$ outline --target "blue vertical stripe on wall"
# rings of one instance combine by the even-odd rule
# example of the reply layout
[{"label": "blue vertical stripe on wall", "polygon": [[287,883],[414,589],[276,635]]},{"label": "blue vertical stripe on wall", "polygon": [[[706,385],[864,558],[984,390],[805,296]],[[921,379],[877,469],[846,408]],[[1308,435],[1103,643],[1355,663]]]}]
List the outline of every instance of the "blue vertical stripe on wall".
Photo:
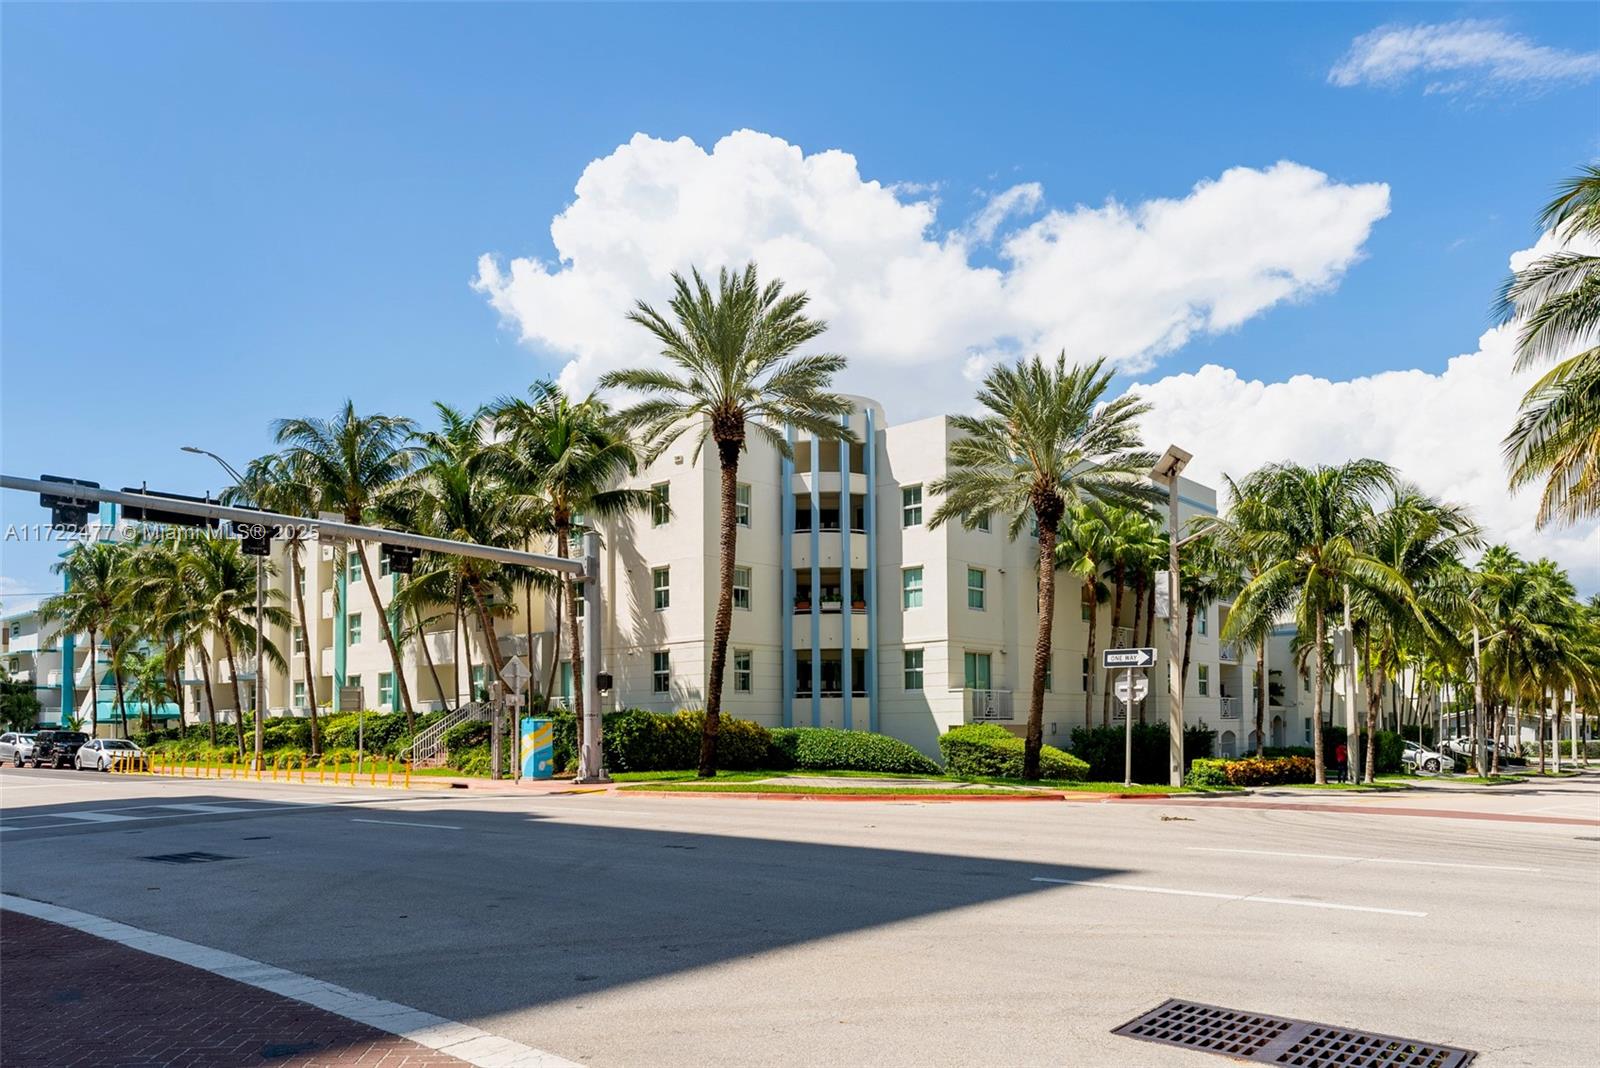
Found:
[{"label": "blue vertical stripe on wall", "polygon": [[[794,529],[793,458],[784,455],[780,460],[780,480],[781,580],[780,612],[782,641],[781,698],[782,726],[793,726],[793,700],[796,677],[793,626],[796,589],[792,549]],[[795,438],[793,427],[786,427],[786,439],[792,452]]]},{"label": "blue vertical stripe on wall", "polygon": [[868,708],[868,730],[878,732],[879,686],[877,656],[878,601],[881,593],[877,573],[877,492],[875,454],[875,429],[872,409],[869,405],[865,410],[865,431],[864,446],[867,493],[865,520],[867,543],[867,564],[865,582],[867,598],[867,645],[865,662]]},{"label": "blue vertical stripe on wall", "polygon": [[820,502],[819,493],[820,471],[820,444],[814,435],[809,438],[811,455],[810,470],[811,477],[810,494],[811,518],[809,536],[811,556],[811,634],[810,638],[812,683],[812,727],[821,726],[821,708],[820,610],[821,596],[820,573]]},{"label": "blue vertical stripe on wall", "polygon": [[[852,631],[853,609],[851,538],[852,534],[851,507],[850,449],[848,441],[840,441],[841,504],[841,597],[842,637],[841,653],[842,693],[842,727],[852,730],[853,668]],[[848,429],[849,416],[842,418],[842,424]]]}]

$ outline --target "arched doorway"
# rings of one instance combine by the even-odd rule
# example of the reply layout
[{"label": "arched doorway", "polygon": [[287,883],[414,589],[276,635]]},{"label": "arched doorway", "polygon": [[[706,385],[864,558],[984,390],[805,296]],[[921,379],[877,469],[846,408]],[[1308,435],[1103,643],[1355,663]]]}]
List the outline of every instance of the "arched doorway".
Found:
[{"label": "arched doorway", "polygon": [[1284,747],[1286,743],[1284,718],[1280,715],[1275,715],[1272,720],[1270,730],[1270,736],[1274,747]]},{"label": "arched doorway", "polygon": [[1233,758],[1237,756],[1237,740],[1234,731],[1224,731],[1221,735],[1219,741],[1219,755],[1224,758]]}]

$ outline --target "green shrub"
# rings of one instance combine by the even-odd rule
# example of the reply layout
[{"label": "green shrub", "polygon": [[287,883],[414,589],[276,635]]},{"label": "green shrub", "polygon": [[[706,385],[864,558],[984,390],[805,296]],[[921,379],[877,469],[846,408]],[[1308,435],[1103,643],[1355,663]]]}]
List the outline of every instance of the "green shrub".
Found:
[{"label": "green shrub", "polygon": [[[959,777],[985,777],[1022,778],[1024,741],[997,724],[970,724],[953,728],[938,739],[944,757],[946,774]],[[1040,755],[1040,770],[1042,778],[1083,781],[1089,777],[1089,765],[1078,757],[1050,746],[1043,746]]]},{"label": "green shrub", "polygon": [[[705,712],[698,710],[663,713],[634,709],[616,712],[604,717],[602,738],[605,766],[614,771],[690,770],[698,766]],[[765,762],[770,742],[769,732],[761,725],[724,714],[720,718],[717,765],[720,769],[745,770],[761,767]]]},{"label": "green shrub", "polygon": [[[1126,728],[1122,725],[1093,728],[1074,728],[1071,734],[1071,752],[1088,764],[1090,778],[1095,781],[1122,781],[1125,768]],[[1132,753],[1132,778],[1135,783],[1164,784],[1169,781],[1170,734],[1166,722],[1133,724]],[[1186,768],[1196,759],[1207,759],[1213,757],[1216,732],[1203,722],[1185,727],[1184,734],[1184,759]]]},{"label": "green shrub", "polygon": [[1376,774],[1397,773],[1403,769],[1401,757],[1404,750],[1403,740],[1399,734],[1386,730],[1378,730],[1374,736],[1376,743]]},{"label": "green shrub", "polygon": [[1208,787],[1229,785],[1228,761],[1223,759],[1199,758],[1192,762],[1184,780],[1185,786]]},{"label": "green shrub", "polygon": [[896,738],[876,733],[831,728],[791,727],[770,730],[770,744],[764,762],[766,766],[779,769],[792,768],[808,770],[848,770],[889,773],[936,775],[941,771],[937,764],[912,746]]},{"label": "green shrub", "polygon": [[309,750],[311,742],[310,720],[294,717],[268,718],[263,727],[263,750],[286,748]]},{"label": "green shrub", "polygon": [[492,767],[490,750],[487,744],[449,750],[445,763],[449,767],[470,775],[489,775]]},{"label": "green shrub", "polygon": [[491,740],[492,724],[488,721],[468,721],[451,728],[444,733],[442,741],[448,754],[463,750],[487,746]]},{"label": "green shrub", "polygon": [[298,768],[303,761],[308,761],[307,751],[295,749],[281,749],[271,753],[263,752],[264,759],[270,762],[270,766],[282,769],[291,769]]},{"label": "green shrub", "polygon": [[1314,750],[1309,746],[1298,746],[1274,747],[1268,746],[1263,749],[1262,753],[1263,757],[1280,757],[1291,756],[1314,757]]},{"label": "green shrub", "polygon": [[356,750],[345,748],[325,748],[321,755],[321,764],[328,767],[335,767],[342,764],[352,764],[356,762],[357,756]]}]

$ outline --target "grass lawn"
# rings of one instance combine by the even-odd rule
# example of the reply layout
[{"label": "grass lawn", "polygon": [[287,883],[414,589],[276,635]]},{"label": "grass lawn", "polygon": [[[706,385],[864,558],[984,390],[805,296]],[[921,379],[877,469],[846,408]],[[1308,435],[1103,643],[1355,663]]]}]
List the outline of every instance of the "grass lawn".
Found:
[{"label": "grass lawn", "polygon": [[1526,782],[1528,777],[1524,775],[1497,775],[1495,776],[1469,776],[1453,777],[1447,780],[1452,783],[1474,785],[1486,785],[1490,786]]},{"label": "grass lawn", "polygon": [[949,787],[909,785],[903,787],[857,786],[818,786],[806,784],[778,783],[720,782],[708,781],[666,782],[661,781],[636,783],[620,787],[626,791],[672,792],[729,792],[808,795],[875,796],[879,795],[994,796],[1009,796],[1026,791],[982,791]]}]

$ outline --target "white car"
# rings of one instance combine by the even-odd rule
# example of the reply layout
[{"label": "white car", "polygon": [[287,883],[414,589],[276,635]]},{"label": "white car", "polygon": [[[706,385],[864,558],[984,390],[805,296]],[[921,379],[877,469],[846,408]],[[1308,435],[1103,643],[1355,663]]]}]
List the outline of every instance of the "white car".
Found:
[{"label": "white car", "polygon": [[74,757],[74,767],[80,770],[110,771],[114,764],[142,762],[143,753],[133,742],[121,739],[95,739],[82,745]]},{"label": "white car", "polygon": [[1415,742],[1405,740],[1402,755],[1402,764],[1426,772],[1433,773],[1448,765],[1453,765],[1453,759],[1437,751],[1426,748]]},{"label": "white car", "polygon": [[22,767],[31,756],[34,745],[35,734],[20,732],[6,732],[0,735],[0,763],[11,762],[18,767]]}]

